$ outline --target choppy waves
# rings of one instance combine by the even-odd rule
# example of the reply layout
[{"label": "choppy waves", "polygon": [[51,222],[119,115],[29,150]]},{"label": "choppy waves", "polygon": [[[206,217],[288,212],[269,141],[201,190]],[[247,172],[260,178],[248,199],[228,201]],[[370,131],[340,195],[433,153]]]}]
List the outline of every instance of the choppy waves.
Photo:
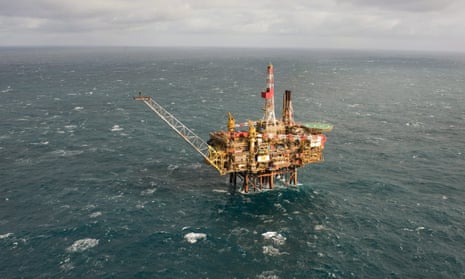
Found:
[{"label": "choppy waves", "polygon": [[[416,278],[460,278],[464,276],[464,182],[465,154],[463,149],[465,65],[455,62],[451,66],[449,58],[400,54],[286,51],[224,51],[216,56],[204,50],[179,51],[155,49],[61,50],[38,52],[37,60],[7,65],[0,58],[0,178],[0,269],[4,278],[19,276],[51,278],[69,277],[228,278]],[[131,100],[139,91],[152,96],[203,138],[211,131],[224,128],[228,110],[240,121],[262,118],[262,101],[258,94],[265,81],[263,70],[271,60],[275,64],[277,92],[292,89],[296,121],[325,121],[335,125],[335,130],[328,135],[324,162],[299,170],[300,185],[295,188],[278,187],[274,190],[247,195],[238,193],[194,151],[141,103]]]}]

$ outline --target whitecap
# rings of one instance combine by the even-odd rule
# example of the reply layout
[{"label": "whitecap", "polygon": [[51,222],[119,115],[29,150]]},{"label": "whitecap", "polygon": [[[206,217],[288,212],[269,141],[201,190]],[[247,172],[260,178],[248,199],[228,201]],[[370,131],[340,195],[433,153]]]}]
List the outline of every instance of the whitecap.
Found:
[{"label": "whitecap", "polygon": [[255,277],[258,279],[279,279],[279,275],[278,277],[275,273],[277,271],[263,271],[263,272]]},{"label": "whitecap", "polygon": [[12,91],[11,86],[6,86],[8,87],[0,92],[3,93],[7,93],[11,91]]},{"label": "whitecap", "polygon": [[151,195],[158,189],[156,188],[151,188],[147,189],[141,192],[140,195],[145,196]]},{"label": "whitecap", "polygon": [[47,145],[50,143],[47,141],[41,141],[37,143],[29,143],[32,145]]},{"label": "whitecap", "polygon": [[78,106],[77,106],[72,110],[79,111],[84,109],[84,107]]},{"label": "whitecap", "polygon": [[418,226],[415,230],[418,232],[422,230],[425,230],[425,227],[421,226],[419,228]]},{"label": "whitecap", "polygon": [[284,254],[288,254],[289,253],[284,253],[280,252],[280,250],[270,245],[266,246],[263,246],[262,249],[263,254],[271,256],[276,256]]},{"label": "whitecap", "polygon": [[98,217],[102,215],[102,212],[98,211],[96,212],[94,212],[89,215],[90,218],[94,218]]},{"label": "whitecap", "polygon": [[74,269],[74,265],[71,263],[70,258],[69,258],[64,259],[66,260],[60,261],[60,268],[65,271],[69,271],[73,269]]},{"label": "whitecap", "polygon": [[422,122],[409,122],[405,123],[406,126],[410,126],[418,128],[419,127],[423,127],[424,125],[424,123]]},{"label": "whitecap", "polygon": [[70,246],[66,248],[66,251],[69,252],[73,253],[76,252],[82,252],[89,249],[94,247],[98,245],[99,244],[99,240],[97,239],[89,238],[85,238],[76,241]]},{"label": "whitecap", "polygon": [[212,192],[219,193],[227,193],[227,191],[223,189],[213,189]]},{"label": "whitecap", "polygon": [[265,239],[269,239],[277,235],[279,233],[275,232],[265,232],[267,233],[262,233],[262,235]]},{"label": "whitecap", "polygon": [[263,236],[265,240],[272,240],[275,245],[281,245],[285,244],[285,242],[287,238],[283,236],[279,233],[272,231],[264,233],[261,235]]},{"label": "whitecap", "polygon": [[112,129],[110,130],[113,132],[125,130],[123,128],[118,125],[113,125]]},{"label": "whitecap", "polygon": [[206,240],[207,236],[205,233],[196,233],[192,232],[185,235],[184,234],[184,239],[188,242],[192,244],[196,243],[197,241],[202,239]]},{"label": "whitecap", "polygon": [[7,234],[0,235],[0,239],[4,239],[9,237],[14,234],[12,233],[5,233]]},{"label": "whitecap", "polygon": [[173,171],[179,168],[179,166],[171,164],[166,168],[170,171]]},{"label": "whitecap", "polygon": [[59,156],[66,157],[82,154],[84,152],[81,150],[76,150],[72,151],[66,150],[57,150],[52,152],[52,154]]},{"label": "whitecap", "polygon": [[315,231],[320,231],[324,230],[324,226],[322,225],[315,225],[314,228]]}]

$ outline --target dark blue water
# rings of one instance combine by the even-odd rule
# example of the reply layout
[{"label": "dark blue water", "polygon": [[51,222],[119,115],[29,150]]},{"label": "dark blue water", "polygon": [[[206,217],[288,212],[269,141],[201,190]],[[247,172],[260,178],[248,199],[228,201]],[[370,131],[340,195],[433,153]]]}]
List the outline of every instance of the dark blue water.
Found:
[{"label": "dark blue water", "polygon": [[[457,54],[239,49],[64,48],[2,48],[0,53],[0,278],[302,278],[465,278],[465,110],[465,56]],[[269,62],[274,62],[276,91],[293,90],[295,117],[299,122],[323,121],[335,124],[335,130],[328,134],[324,162],[300,169],[298,187],[247,195],[232,192],[225,177],[220,176],[144,105],[130,99],[140,91],[151,96],[206,140],[209,131],[224,129],[229,110],[239,122],[261,118],[263,102],[259,95],[265,84],[265,71]],[[280,93],[276,99],[278,115],[281,107]]]}]

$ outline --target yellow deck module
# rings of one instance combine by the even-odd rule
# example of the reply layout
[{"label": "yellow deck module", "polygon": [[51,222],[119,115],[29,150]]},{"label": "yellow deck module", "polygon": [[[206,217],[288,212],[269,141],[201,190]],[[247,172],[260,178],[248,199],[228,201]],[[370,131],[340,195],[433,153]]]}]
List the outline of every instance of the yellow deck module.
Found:
[{"label": "yellow deck module", "polygon": [[274,111],[274,80],[273,67],[270,63],[268,70],[266,89],[261,95],[265,100],[264,117],[260,120],[237,124],[231,112],[228,113],[227,130],[210,132],[210,139],[206,142],[178,120],[150,97],[140,95],[133,98],[142,101],[174,130],[198,152],[203,156],[207,163],[215,168],[221,175],[230,174],[230,183],[236,185],[239,178],[243,184],[241,190],[248,192],[251,187],[254,191],[274,188],[274,181],[277,176],[284,178],[285,185],[297,185],[297,169],[305,165],[322,161],[326,137],[323,133],[331,131],[334,126],[324,123],[312,123],[302,124],[294,122],[291,95],[291,91],[284,91],[282,119],[276,119]]}]

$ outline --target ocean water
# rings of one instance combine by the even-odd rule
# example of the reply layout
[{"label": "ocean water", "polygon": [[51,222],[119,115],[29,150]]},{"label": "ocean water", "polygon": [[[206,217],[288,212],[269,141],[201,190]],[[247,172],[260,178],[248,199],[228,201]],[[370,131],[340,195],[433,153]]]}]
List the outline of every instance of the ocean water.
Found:
[{"label": "ocean water", "polygon": [[[0,278],[465,278],[465,54],[313,50],[111,48],[0,48]],[[328,136],[324,162],[299,169],[299,186],[245,195],[233,191],[226,177],[220,176],[142,103],[130,99],[140,91],[151,96],[199,135],[207,139],[209,131],[224,129],[229,110],[239,122],[261,118],[263,102],[259,94],[264,87],[266,67],[270,61],[275,65],[276,113],[280,116],[281,96],[285,89],[293,90],[295,117],[298,122],[319,121],[331,123],[336,127]]]}]

